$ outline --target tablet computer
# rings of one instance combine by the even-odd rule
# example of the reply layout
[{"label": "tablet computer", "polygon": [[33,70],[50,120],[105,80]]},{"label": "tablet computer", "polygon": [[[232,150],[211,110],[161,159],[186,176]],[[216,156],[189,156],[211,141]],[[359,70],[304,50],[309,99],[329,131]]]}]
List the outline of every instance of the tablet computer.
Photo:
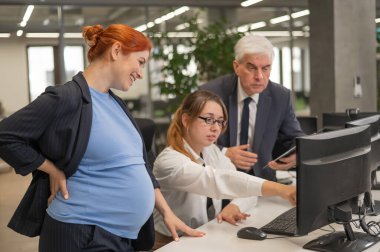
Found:
[{"label": "tablet computer", "polygon": [[289,156],[289,155],[294,153],[296,149],[296,146],[294,146],[292,147],[282,154],[272,161],[278,162],[276,161],[278,161],[282,158],[288,156]]},{"label": "tablet computer", "polygon": [[[277,157],[276,159],[272,160],[273,161],[277,162],[282,158],[288,156],[292,154],[296,151],[296,146],[294,146],[292,147],[282,154]],[[268,164],[263,167],[264,168],[268,167],[268,166]]]}]

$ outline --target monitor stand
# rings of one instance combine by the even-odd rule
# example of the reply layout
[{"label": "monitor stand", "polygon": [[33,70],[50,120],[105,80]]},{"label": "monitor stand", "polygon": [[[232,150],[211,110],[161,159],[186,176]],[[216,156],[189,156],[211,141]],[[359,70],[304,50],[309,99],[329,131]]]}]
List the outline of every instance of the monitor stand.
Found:
[{"label": "monitor stand", "polygon": [[367,215],[376,216],[380,214],[380,201],[376,200],[374,200],[372,204],[372,206],[367,209]]},{"label": "monitor stand", "polygon": [[[376,200],[372,200],[372,195],[370,195],[371,204],[368,205],[372,206],[367,209],[367,211],[368,215],[375,216],[379,215],[380,213],[380,201]],[[377,180],[377,176],[376,171],[378,170],[376,170],[371,173],[372,186],[371,190],[380,190],[380,185]]]},{"label": "monitor stand", "polygon": [[376,173],[379,168],[376,169],[376,170],[371,173],[372,187],[371,189],[374,190],[380,190],[380,183],[378,183],[377,179],[377,175]]},{"label": "monitor stand", "polygon": [[[373,200],[372,197],[372,193],[368,192],[366,194],[365,192],[365,197],[364,199],[366,203],[366,209],[362,209],[362,210],[360,214],[365,214],[367,215],[376,216],[380,214],[380,201],[378,200]],[[380,185],[377,181],[376,174],[376,169],[375,171],[371,173],[371,181],[372,185],[371,190],[378,190],[380,189]],[[355,214],[359,214],[359,211],[360,210],[356,209],[352,212]]]},{"label": "monitor stand", "polygon": [[337,251],[342,252],[359,252],[364,250],[372,246],[378,242],[380,238],[370,235],[366,233],[357,232],[353,232],[351,227],[349,223],[344,224],[345,231],[331,233],[320,237],[311,241],[303,246],[303,248],[316,251],[331,252]]}]

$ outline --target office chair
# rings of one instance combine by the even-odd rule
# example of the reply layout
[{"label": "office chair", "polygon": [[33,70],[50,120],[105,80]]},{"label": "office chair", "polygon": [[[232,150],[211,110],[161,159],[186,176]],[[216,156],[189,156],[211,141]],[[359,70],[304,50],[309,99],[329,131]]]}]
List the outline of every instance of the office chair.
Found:
[{"label": "office chair", "polygon": [[148,161],[150,162],[152,168],[156,155],[155,148],[153,142],[154,144],[154,137],[156,129],[156,125],[154,121],[150,119],[144,118],[135,118],[135,120],[141,132],[146,149],[148,157]]},{"label": "office chair", "polygon": [[[317,132],[317,117],[315,116],[297,116],[297,120],[299,121],[300,125],[301,128],[304,133],[308,135]],[[289,149],[289,147],[284,146],[281,144],[282,140],[281,139],[277,139],[273,149],[272,154],[273,158],[275,158],[279,156]]]},{"label": "office chair", "polygon": [[309,135],[317,132],[318,131],[317,126],[317,116],[297,116],[297,120],[299,121],[301,129],[302,129],[305,134]]},{"label": "office chair", "polygon": [[[317,116],[297,116],[297,119],[303,132],[307,135],[309,135],[317,132]],[[290,148],[286,147],[282,145],[281,146],[280,139],[277,139],[277,140],[272,151],[272,154],[273,158],[276,158],[282,154]],[[284,184],[291,184],[292,180],[288,178],[282,178],[277,180],[277,182]],[[295,167],[288,170],[291,171],[296,171]]]}]

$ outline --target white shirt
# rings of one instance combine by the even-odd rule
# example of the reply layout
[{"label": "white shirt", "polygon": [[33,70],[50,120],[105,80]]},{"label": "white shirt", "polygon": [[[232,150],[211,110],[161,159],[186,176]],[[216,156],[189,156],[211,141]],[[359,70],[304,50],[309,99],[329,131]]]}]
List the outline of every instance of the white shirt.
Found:
[{"label": "white shirt", "polygon": [[[208,222],[206,207],[207,203],[207,197],[213,198],[213,202],[216,215],[221,211],[221,199],[234,199],[231,203],[236,204],[242,212],[246,211],[256,205],[257,200],[257,196],[261,196],[261,191],[262,183],[266,180],[237,171],[235,167],[227,157],[223,155],[218,147],[214,144],[202,150],[203,159],[196,154],[186,142],[184,147],[195,157],[196,163],[188,157],[170,147],[165,148],[157,158],[154,164],[153,172],[161,187],[161,191],[172,210],[181,220],[192,228],[196,228]],[[162,217],[156,209],[154,212],[155,230],[167,236],[172,236],[166,227]],[[202,166],[204,162],[207,166]]]},{"label": "white shirt", "polygon": [[[254,132],[256,117],[257,109],[257,105],[259,101],[259,94],[257,93],[250,96],[253,99],[251,103],[250,101],[249,108],[249,124],[248,139],[247,143],[253,144],[252,143],[254,136]],[[244,104],[244,101],[248,96],[242,88],[240,83],[240,79],[238,79],[237,102],[238,100],[238,111],[237,132],[237,145],[240,145],[240,140],[241,122],[242,112]]]}]

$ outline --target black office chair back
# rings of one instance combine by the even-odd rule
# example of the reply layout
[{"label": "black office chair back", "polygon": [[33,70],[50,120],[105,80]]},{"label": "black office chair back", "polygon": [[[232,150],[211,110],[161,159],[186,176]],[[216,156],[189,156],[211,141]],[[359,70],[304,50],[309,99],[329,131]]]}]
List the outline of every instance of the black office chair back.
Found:
[{"label": "black office chair back", "polygon": [[143,139],[147,152],[148,156],[148,160],[150,163],[152,167],[155,159],[156,155],[154,144],[154,137],[156,129],[156,125],[154,121],[150,119],[144,118],[135,118],[135,120],[140,130],[143,137]]},{"label": "black office chair back", "polygon": [[317,132],[318,131],[317,126],[318,128],[317,121],[317,117],[315,116],[297,116],[297,120],[299,121],[301,129],[302,129],[305,134],[309,135]]},{"label": "black office chair back", "polygon": [[[317,132],[317,117],[315,116],[297,116],[297,120],[299,121],[301,129],[305,134],[309,135]],[[289,146],[285,146],[281,144],[282,140],[281,139],[277,139],[273,148],[272,153],[273,158],[275,158],[279,156],[289,149]]]}]

